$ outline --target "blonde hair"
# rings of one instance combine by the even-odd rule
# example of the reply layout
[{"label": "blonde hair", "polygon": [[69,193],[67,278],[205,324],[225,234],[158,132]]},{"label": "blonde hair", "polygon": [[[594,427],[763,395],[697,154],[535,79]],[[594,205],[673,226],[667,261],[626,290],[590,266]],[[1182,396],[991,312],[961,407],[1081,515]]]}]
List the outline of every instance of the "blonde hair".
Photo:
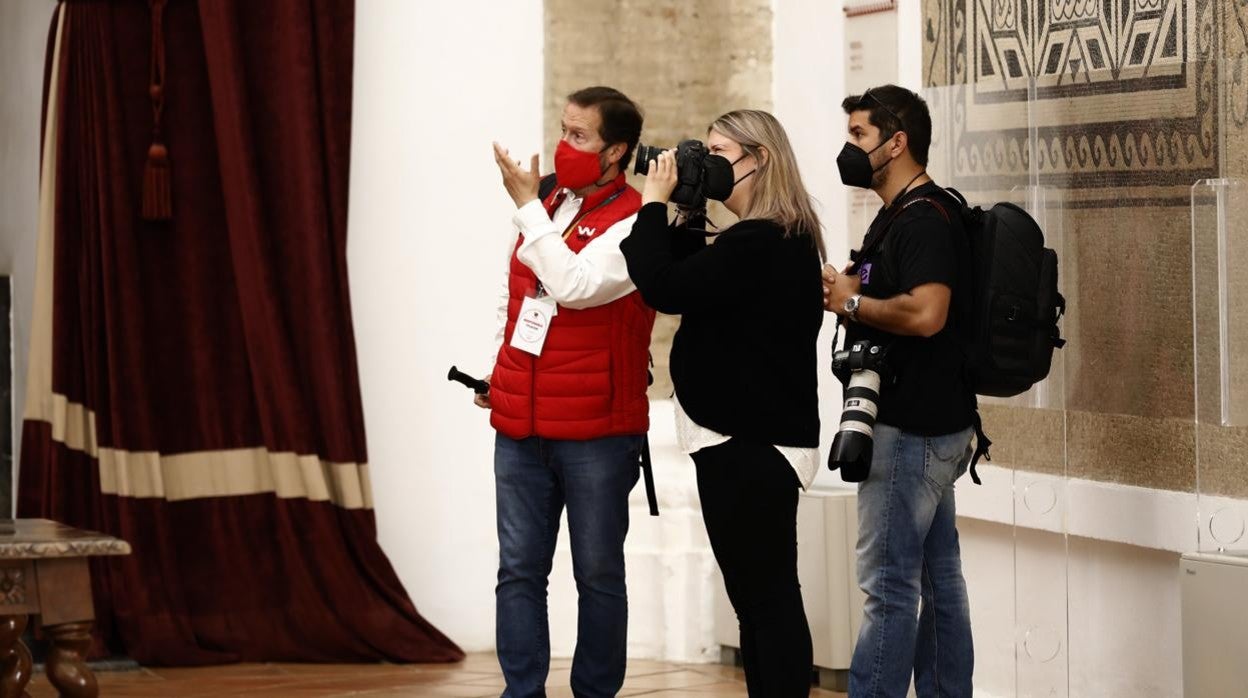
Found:
[{"label": "blonde hair", "polygon": [[[757,165],[751,198],[746,208],[739,217],[743,219],[765,219],[773,221],[785,228],[787,235],[809,235],[822,260],[826,260],[826,249],[822,234],[822,227],[814,208],[812,199],[802,182],[794,153],[786,133],[776,118],[769,112],[747,109],[729,112],[716,119],[709,128],[740,144],[744,153],[754,157]],[[764,149],[769,157],[761,157]]]}]

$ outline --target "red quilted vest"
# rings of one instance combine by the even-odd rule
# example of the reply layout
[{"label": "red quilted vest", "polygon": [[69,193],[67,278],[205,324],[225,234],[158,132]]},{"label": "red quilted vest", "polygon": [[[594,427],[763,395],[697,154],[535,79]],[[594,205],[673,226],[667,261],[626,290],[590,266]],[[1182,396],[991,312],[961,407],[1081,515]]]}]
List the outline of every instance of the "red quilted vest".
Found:
[{"label": "red quilted vest", "polygon": [[[655,314],[635,291],[609,304],[580,310],[560,306],[551,324],[540,358],[509,346],[523,299],[535,295],[539,279],[513,252],[509,276],[510,295],[505,336],[491,378],[492,427],[514,440],[533,436],[564,440],[585,440],[616,435],[644,434],[649,428],[647,389],[648,351]],[[580,211],[590,211],[566,240],[568,247],[577,253],[614,224],[638,211],[641,197],[620,175],[613,184],[587,196]],[[544,203],[549,214],[555,209],[557,191]],[[597,208],[593,208],[624,188],[618,197]]]}]

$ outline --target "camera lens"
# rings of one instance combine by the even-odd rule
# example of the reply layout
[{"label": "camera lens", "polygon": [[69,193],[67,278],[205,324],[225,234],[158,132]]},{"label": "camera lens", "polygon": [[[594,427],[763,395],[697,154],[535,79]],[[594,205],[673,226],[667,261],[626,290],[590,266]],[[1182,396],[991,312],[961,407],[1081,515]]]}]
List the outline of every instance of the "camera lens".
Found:
[{"label": "camera lens", "polygon": [[634,173],[640,175],[648,175],[649,164],[651,160],[657,158],[659,154],[667,150],[661,147],[644,145],[639,143],[636,150]]}]

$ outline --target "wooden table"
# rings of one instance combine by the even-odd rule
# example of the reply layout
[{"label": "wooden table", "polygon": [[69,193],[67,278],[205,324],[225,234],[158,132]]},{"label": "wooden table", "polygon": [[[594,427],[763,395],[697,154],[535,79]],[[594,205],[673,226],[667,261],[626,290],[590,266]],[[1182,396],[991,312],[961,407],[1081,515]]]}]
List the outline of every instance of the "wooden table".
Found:
[{"label": "wooden table", "polygon": [[92,556],[130,554],[130,544],[111,536],[77,529],[45,519],[0,520],[0,698],[21,697],[31,676],[32,656],[21,640],[30,615],[40,615],[42,629],[52,642],[46,662],[48,679],[63,696],[94,698],[99,693],[96,679],[85,663],[94,617],[88,558]]}]

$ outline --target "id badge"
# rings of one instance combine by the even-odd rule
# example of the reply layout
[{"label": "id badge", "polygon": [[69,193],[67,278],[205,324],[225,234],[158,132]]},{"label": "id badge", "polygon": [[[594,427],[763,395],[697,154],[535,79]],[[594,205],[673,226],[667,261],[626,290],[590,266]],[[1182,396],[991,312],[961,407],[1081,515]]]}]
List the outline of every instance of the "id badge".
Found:
[{"label": "id badge", "polygon": [[540,356],[552,320],[556,312],[556,304],[552,298],[546,296],[541,298],[525,298],[520,309],[510,344],[515,348],[535,356]]}]

